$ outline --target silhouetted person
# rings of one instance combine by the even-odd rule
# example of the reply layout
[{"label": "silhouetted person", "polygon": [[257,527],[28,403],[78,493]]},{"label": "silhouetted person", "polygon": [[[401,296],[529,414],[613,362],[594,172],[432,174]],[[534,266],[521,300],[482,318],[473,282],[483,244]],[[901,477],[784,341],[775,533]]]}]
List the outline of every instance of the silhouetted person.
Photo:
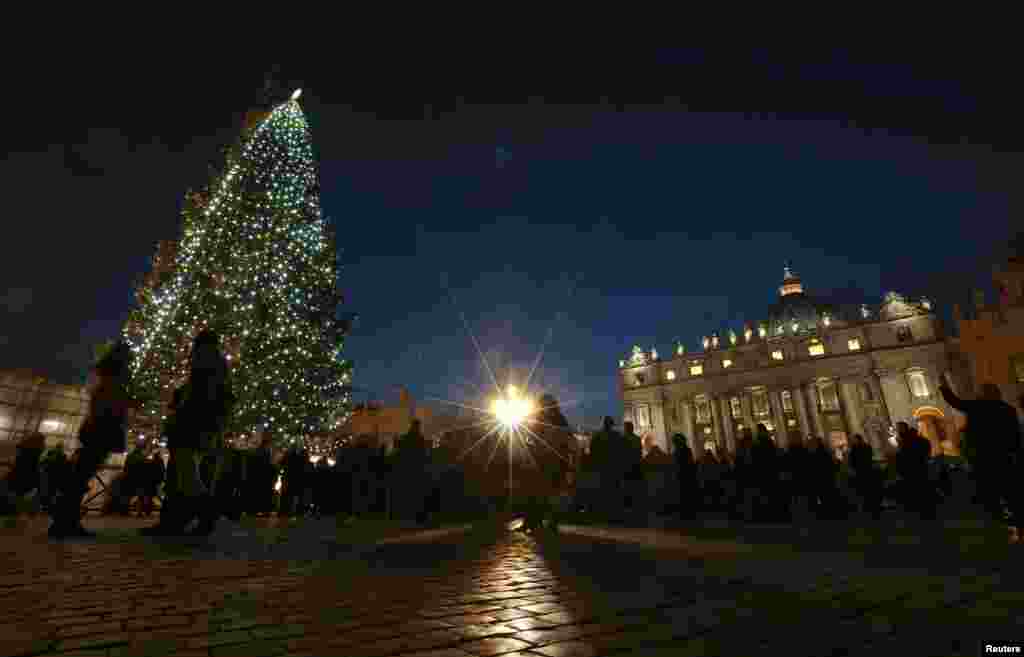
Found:
[{"label": "silhouetted person", "polygon": [[283,488],[278,516],[282,517],[299,516],[303,515],[302,503],[307,485],[306,466],[308,462],[308,454],[301,446],[293,446],[287,453],[285,457],[283,479]]},{"label": "silhouetted person", "polygon": [[643,479],[643,471],[642,467],[643,455],[642,439],[634,432],[634,425],[630,422],[624,422],[624,430],[622,434],[618,434],[613,452],[618,466],[616,474],[619,493],[616,507],[622,510],[629,509],[635,512],[642,510],[644,500],[642,491]]},{"label": "silhouetted person", "polygon": [[820,437],[814,437],[810,442],[810,447],[808,455],[808,471],[807,475],[812,484],[812,505],[819,518],[836,518],[840,513],[836,478],[839,470],[839,465],[832,452],[826,445],[824,439]]},{"label": "silhouetted person", "polygon": [[673,445],[673,457],[678,488],[679,502],[678,511],[680,519],[689,520],[695,517],[699,504],[697,478],[697,466],[686,438],[683,434],[677,433],[672,437]]},{"label": "silhouetted person", "polygon": [[[142,532],[146,534],[181,534],[194,518],[199,522],[191,534],[198,536],[208,536],[214,529],[221,512],[216,495],[216,486],[223,460],[223,433],[236,398],[231,390],[226,360],[221,352],[219,335],[209,330],[203,330],[193,340],[190,359],[190,375],[188,381],[175,391],[165,429],[175,465],[174,499],[161,513],[161,524]],[[204,457],[213,460],[208,483],[204,482],[200,469]]]},{"label": "silhouetted person", "polygon": [[154,508],[154,501],[159,495],[159,489],[164,480],[166,469],[162,458],[156,452],[151,452],[147,457],[143,467],[142,480],[140,487],[140,504],[139,515],[151,516]]},{"label": "silhouetted person", "polygon": [[967,416],[967,433],[970,441],[968,453],[979,500],[988,513],[998,520],[1002,520],[1004,499],[1017,523],[1022,521],[1021,487],[1022,461],[1021,427],[1014,408],[1003,400],[998,386],[989,383],[981,386],[981,397],[976,400],[961,400],[944,382],[939,391],[949,405]]},{"label": "silhouetted person", "polygon": [[760,423],[757,426],[757,433],[751,451],[751,462],[752,466],[751,481],[755,494],[753,509],[755,518],[762,521],[767,520],[777,520],[781,514],[779,488],[779,463],[778,450],[765,425]]},{"label": "silhouetted person", "polygon": [[850,468],[853,474],[853,486],[860,498],[863,512],[870,513],[874,519],[879,519],[881,512],[882,492],[881,488],[882,482],[879,473],[874,464],[873,450],[861,434],[857,434],[853,437],[848,457]]},{"label": "silhouetted person", "polygon": [[69,463],[64,451],[63,442],[45,453],[40,464],[40,502],[44,510],[49,512],[56,500],[61,482],[68,476],[69,468]]},{"label": "silhouetted person", "polygon": [[931,484],[929,474],[930,443],[904,421],[897,424],[899,448],[896,458],[896,466],[902,482],[902,495],[905,508],[910,511],[916,512],[924,519],[933,519],[935,515],[935,491]]},{"label": "silhouetted person", "polygon": [[40,433],[33,433],[20,441],[16,447],[15,467],[5,476],[3,481],[6,498],[4,502],[7,507],[5,511],[9,513],[16,512],[17,500],[34,490],[39,490],[41,485],[40,463],[45,447],[45,437]]},{"label": "silhouetted person", "polygon": [[272,513],[274,505],[274,488],[277,478],[277,471],[274,465],[271,445],[272,441],[270,436],[262,436],[260,447],[252,451],[248,456],[247,506],[246,510],[254,515]]},{"label": "silhouetted person", "polygon": [[592,471],[599,477],[599,484],[595,493],[595,503],[602,513],[612,513],[618,493],[618,468],[614,460],[613,454],[619,437],[614,428],[614,419],[606,416],[603,421],[603,428],[592,437],[590,447],[590,457],[589,461]]},{"label": "silhouetted person", "polygon": [[736,440],[736,449],[731,473],[734,486],[734,494],[731,503],[730,513],[735,518],[749,521],[753,519],[753,506],[756,493],[755,487],[756,479],[754,470],[753,453],[754,440],[751,429],[744,427]]},{"label": "silhouetted person", "polygon": [[421,423],[417,418],[411,421],[410,429],[399,438],[396,445],[394,478],[392,482],[393,498],[393,506],[398,517],[422,519],[427,489],[427,479],[428,451],[425,438],[422,434]]},{"label": "silhouetted person", "polygon": [[112,453],[122,453],[126,450],[125,438],[127,418],[130,410],[138,407],[137,403],[129,397],[127,390],[130,379],[131,349],[125,342],[119,342],[97,363],[94,369],[96,380],[92,390],[88,413],[79,433],[79,440],[82,446],[61,489],[61,494],[51,514],[53,521],[48,533],[52,538],[87,537],[95,536],[81,526],[81,501],[88,488],[89,481]]}]

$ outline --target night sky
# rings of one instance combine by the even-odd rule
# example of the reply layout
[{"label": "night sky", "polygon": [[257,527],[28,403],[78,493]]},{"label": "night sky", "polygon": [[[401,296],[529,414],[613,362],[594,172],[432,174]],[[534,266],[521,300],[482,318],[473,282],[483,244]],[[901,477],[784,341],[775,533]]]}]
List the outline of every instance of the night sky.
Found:
[{"label": "night sky", "polygon": [[[428,60],[415,53],[358,67],[285,64],[277,77],[280,87],[301,86],[321,164],[323,207],[339,227],[347,310],[361,316],[345,348],[355,363],[357,398],[391,399],[397,385],[407,385],[416,397],[467,401],[487,382],[467,327],[493,360],[526,370],[544,347],[536,379],[559,398],[571,420],[595,425],[603,414],[618,414],[616,364],[634,342],[666,351],[677,336],[695,351],[702,335],[764,317],[789,260],[810,293],[875,303],[890,289],[948,304],[966,300],[1014,229],[1010,217],[1021,215],[1019,132],[1010,99],[1016,84],[1010,53],[974,50],[970,55],[947,47],[939,51],[664,51],[592,54],[581,50],[490,62],[458,56]],[[69,86],[55,99],[53,85],[28,91],[1,173],[7,193],[0,275],[0,368],[27,367],[68,382],[82,380],[94,344],[115,335],[131,306],[133,280],[147,269],[155,240],[178,237],[184,190],[204,184],[221,146],[236,138],[242,114],[260,95],[268,66],[250,61],[242,71],[177,62],[129,75],[113,60],[62,70]]]}]

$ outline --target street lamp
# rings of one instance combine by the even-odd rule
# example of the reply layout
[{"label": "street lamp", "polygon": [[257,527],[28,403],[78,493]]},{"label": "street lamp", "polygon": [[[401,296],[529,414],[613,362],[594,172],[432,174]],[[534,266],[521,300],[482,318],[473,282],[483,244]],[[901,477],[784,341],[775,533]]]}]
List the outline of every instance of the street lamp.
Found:
[{"label": "street lamp", "polygon": [[491,407],[492,413],[500,424],[508,430],[514,430],[521,426],[535,410],[531,401],[520,396],[518,391],[515,387],[510,385],[506,389],[503,396],[493,400]]}]

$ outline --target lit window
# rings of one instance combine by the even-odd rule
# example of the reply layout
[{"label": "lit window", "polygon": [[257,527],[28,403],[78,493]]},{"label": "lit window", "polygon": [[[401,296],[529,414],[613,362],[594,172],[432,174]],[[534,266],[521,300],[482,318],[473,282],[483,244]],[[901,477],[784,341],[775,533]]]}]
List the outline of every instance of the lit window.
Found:
[{"label": "lit window", "polygon": [[851,351],[856,351],[861,349],[861,346],[859,338],[850,338],[848,341],[848,349]]},{"label": "lit window", "polygon": [[744,334],[745,339],[748,343],[751,340],[752,336],[752,331],[749,327],[745,329]]},{"label": "lit window", "polygon": [[792,331],[795,333],[798,332],[799,328],[799,323],[795,321],[791,324]]},{"label": "lit window", "polygon": [[732,360],[728,359],[723,359],[722,364],[723,368],[728,368],[732,366],[733,362]]},{"label": "lit window", "polygon": [[731,414],[733,418],[738,418],[742,417],[742,409],[741,402],[739,398],[734,397],[730,399]]},{"label": "lit window", "polygon": [[767,334],[767,329],[764,324],[760,325],[758,330],[760,339],[761,338],[765,338]]},{"label": "lit window", "polygon": [[[710,426],[705,426],[704,429],[704,433],[707,434],[711,434],[712,431]],[[705,446],[706,449],[710,449],[713,444],[708,442]]]},{"label": "lit window", "polygon": [[811,356],[821,356],[825,354],[825,349],[823,344],[819,341],[815,340],[808,346],[808,351]]},{"label": "lit window", "polygon": [[782,404],[784,412],[792,412],[793,410],[792,398],[791,393],[787,390],[781,391],[781,396]]},{"label": "lit window", "polygon": [[667,380],[671,381],[675,380],[676,376],[674,370],[668,370],[666,374],[666,376]]},{"label": "lit window", "polygon": [[831,322],[831,318],[829,314],[824,314],[823,317],[823,324],[825,327],[829,327]]},{"label": "lit window", "polygon": [[717,349],[719,346],[719,336],[715,333],[712,337],[712,347]]},{"label": "lit window", "polygon": [[789,418],[787,421],[787,425],[791,427],[797,426],[796,425],[796,420],[793,418]]},{"label": "lit window", "polygon": [[777,328],[777,335],[782,335],[784,332],[784,324],[780,323]]},{"label": "lit window", "polygon": [[692,364],[689,370],[691,376],[698,376],[703,374],[703,368],[702,364]]},{"label": "lit window", "polygon": [[772,352],[771,357],[772,359],[777,361],[781,361],[784,359],[783,352],[780,350],[776,350]]},{"label": "lit window", "polygon": [[925,376],[923,372],[912,372],[908,374],[908,384],[913,395],[920,398],[929,396],[929,390]]}]

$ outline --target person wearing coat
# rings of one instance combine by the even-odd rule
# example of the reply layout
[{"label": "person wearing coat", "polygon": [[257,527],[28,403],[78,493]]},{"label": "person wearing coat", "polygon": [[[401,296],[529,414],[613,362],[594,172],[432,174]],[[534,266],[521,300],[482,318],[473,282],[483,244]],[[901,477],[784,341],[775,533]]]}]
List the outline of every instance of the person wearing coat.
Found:
[{"label": "person wearing coat", "polygon": [[129,412],[139,407],[138,403],[130,397],[127,391],[130,378],[131,350],[127,343],[120,341],[95,366],[96,381],[93,387],[87,415],[78,436],[82,446],[61,488],[58,500],[51,512],[52,523],[48,531],[49,537],[58,539],[94,537],[93,533],[84,529],[81,524],[81,499],[88,489],[89,481],[112,453],[123,453],[126,449],[126,425]]}]

